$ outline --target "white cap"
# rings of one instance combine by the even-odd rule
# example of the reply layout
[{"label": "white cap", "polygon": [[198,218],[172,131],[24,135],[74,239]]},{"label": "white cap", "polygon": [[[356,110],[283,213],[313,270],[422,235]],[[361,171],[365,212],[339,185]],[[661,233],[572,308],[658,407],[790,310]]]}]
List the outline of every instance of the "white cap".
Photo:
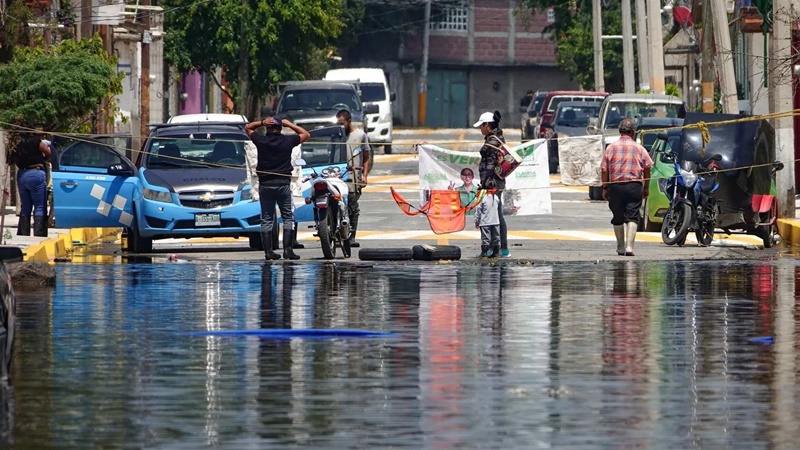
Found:
[{"label": "white cap", "polygon": [[483,123],[487,123],[494,122],[494,114],[491,112],[486,112],[482,113],[479,119],[473,126],[473,127],[477,128],[481,126]]}]

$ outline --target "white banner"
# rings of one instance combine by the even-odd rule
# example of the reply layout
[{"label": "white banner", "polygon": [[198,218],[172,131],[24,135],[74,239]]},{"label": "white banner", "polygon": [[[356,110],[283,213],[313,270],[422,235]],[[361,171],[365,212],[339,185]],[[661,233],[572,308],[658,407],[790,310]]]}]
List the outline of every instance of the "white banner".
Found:
[{"label": "white banner", "polygon": [[562,184],[566,186],[596,186],[601,184],[600,164],[604,149],[601,144],[601,136],[574,137],[558,139],[559,165],[560,169]]},{"label": "white banner", "polygon": [[[508,149],[522,158],[522,163],[506,180],[506,189],[503,193],[504,214],[509,215],[525,215],[552,214],[552,207],[548,163],[547,144],[545,140],[539,139]],[[462,205],[466,205],[472,199],[479,183],[478,166],[480,159],[480,153],[454,151],[428,144],[418,144],[421,204],[428,203],[430,190],[462,190]],[[471,169],[474,176],[471,186],[464,186],[471,181],[461,178],[462,169]]]}]

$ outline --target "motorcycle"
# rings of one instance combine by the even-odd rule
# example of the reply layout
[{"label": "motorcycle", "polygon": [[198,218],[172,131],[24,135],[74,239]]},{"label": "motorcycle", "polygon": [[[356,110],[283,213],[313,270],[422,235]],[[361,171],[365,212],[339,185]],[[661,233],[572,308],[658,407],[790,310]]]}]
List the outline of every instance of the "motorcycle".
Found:
[{"label": "motorcycle", "polygon": [[[336,166],[323,168],[319,174],[312,167],[312,174],[308,177],[304,178],[302,182],[311,181],[311,195],[305,199],[306,204],[312,204],[313,208],[314,221],[317,232],[315,236],[319,237],[323,253],[325,259],[333,259],[336,254],[336,248],[340,247],[345,258],[351,257],[349,216],[346,201],[350,190],[344,180],[348,167],[344,170]],[[305,166],[305,160],[299,159],[294,163],[299,166]]]},{"label": "motorcycle", "polygon": [[717,167],[716,163],[722,159],[721,155],[715,155],[699,164],[691,161],[682,161],[678,162],[673,154],[664,154],[662,158],[670,158],[675,170],[675,176],[661,180],[664,184],[663,189],[670,201],[669,207],[665,215],[662,227],[662,241],[668,245],[683,245],[690,230],[694,230],[699,244],[703,246],[708,246],[712,243],[720,209],[719,205],[720,201],[714,198],[714,194],[720,186],[717,180]]}]

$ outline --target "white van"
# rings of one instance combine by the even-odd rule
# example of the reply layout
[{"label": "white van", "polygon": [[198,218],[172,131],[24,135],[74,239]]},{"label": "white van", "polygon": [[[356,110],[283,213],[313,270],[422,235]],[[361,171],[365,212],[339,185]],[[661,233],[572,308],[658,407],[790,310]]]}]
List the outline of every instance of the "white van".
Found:
[{"label": "white van", "polygon": [[346,69],[334,69],[327,72],[324,79],[332,81],[355,81],[359,82],[361,101],[366,104],[373,104],[378,105],[378,114],[368,114],[366,118],[367,126],[367,133],[371,143],[382,144],[386,154],[391,153],[391,146],[393,125],[392,102],[395,98],[395,94],[391,93],[383,70],[376,68],[350,68]]}]

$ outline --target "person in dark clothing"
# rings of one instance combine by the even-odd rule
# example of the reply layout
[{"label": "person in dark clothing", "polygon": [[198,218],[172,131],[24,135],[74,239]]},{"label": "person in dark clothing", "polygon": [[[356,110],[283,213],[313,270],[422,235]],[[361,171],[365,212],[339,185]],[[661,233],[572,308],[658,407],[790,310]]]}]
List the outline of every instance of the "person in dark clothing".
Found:
[{"label": "person in dark clothing", "polygon": [[45,165],[51,154],[50,148],[43,140],[42,126],[37,126],[33,132],[26,132],[20,133],[20,140],[12,156],[12,160],[18,168],[17,178],[21,207],[17,231],[17,235],[30,236],[31,232],[31,215],[33,215],[33,232],[34,236],[46,237],[48,227],[46,206],[47,190],[47,183]]},{"label": "person in dark clothing", "polygon": [[[274,251],[272,235],[277,221],[275,216],[276,204],[280,211],[284,229],[283,242],[283,258],[294,260],[301,258],[293,252],[292,244],[296,231],[292,205],[292,198],[290,185],[293,168],[291,159],[292,149],[310,138],[310,133],[288,120],[274,117],[268,117],[263,120],[249,123],[245,126],[245,130],[257,148],[257,170],[259,182],[259,198],[261,209],[261,238],[267,260],[280,260],[280,255]],[[286,126],[296,133],[295,135],[285,135],[281,133],[282,126]],[[266,127],[266,134],[262,135],[255,132],[261,125]]]},{"label": "person in dark clothing", "polygon": [[481,133],[485,136],[485,141],[480,150],[481,159],[479,163],[480,189],[486,189],[490,186],[494,186],[497,190],[501,244],[500,257],[510,257],[507,239],[507,228],[503,213],[502,193],[505,188],[505,180],[498,175],[496,169],[499,163],[500,157],[499,148],[506,143],[499,125],[501,117],[499,111],[483,113],[473,126],[480,129]]},{"label": "person in dark clothing", "polygon": [[524,97],[521,98],[520,102],[520,106],[521,108],[525,108],[527,109],[534,97],[534,92],[531,90],[529,90]]}]

